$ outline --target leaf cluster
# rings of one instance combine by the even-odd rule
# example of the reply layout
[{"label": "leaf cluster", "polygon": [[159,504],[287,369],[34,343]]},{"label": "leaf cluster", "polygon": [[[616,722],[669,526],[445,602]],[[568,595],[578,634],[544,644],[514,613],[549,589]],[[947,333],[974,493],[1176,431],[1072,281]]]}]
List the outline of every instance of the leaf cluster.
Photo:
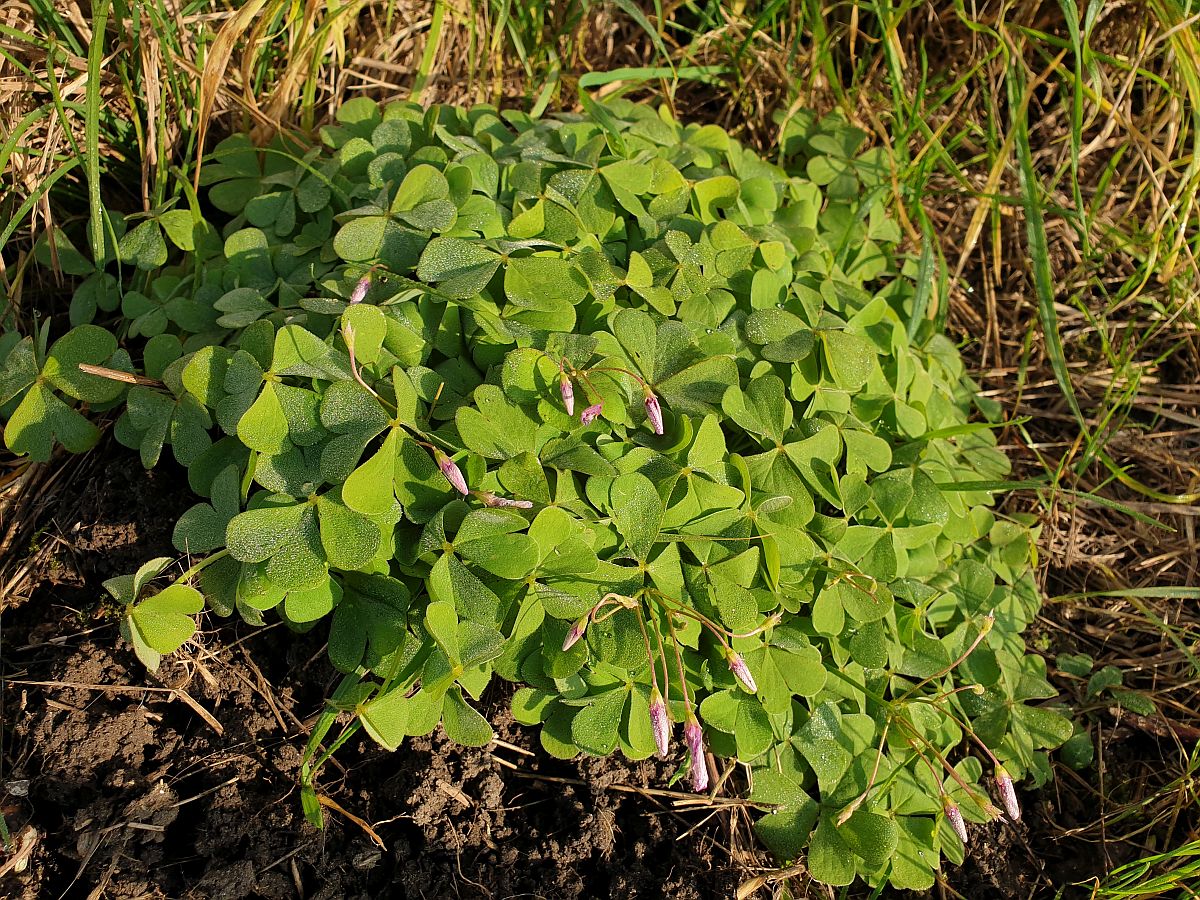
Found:
[{"label": "leaf cluster", "polygon": [[[48,333],[0,342],[0,392],[10,449],[46,459],[55,440],[74,452],[94,445],[97,431],[70,401],[121,409],[115,433],[152,467],[168,446],[200,499],[175,525],[176,548],[201,560],[161,593],[145,595],[163,560],[108,586],[124,607],[123,631],[150,667],[189,638],[201,595],[212,613],[328,630],[329,660],[346,675],[313,733],[305,776],[306,808],[319,811],[312,777],[329,753],[360,728],[388,749],[441,725],[460,744],[486,745],[493,732],[473,704],[495,676],[516,683],[514,717],[537,728],[547,753],[648,756],[660,750],[650,711],[662,699],[669,722],[701,721],[712,754],[750,766],[761,838],[783,860],[805,855],[817,880],[928,889],[942,856],[959,861],[964,849],[941,811],[951,799],[970,822],[991,817],[980,759],[1040,782],[1050,775],[1045,752],[1071,736],[1070,723],[1041,702],[1053,697],[1041,658],[1026,654],[1022,633],[1040,605],[1030,570],[1031,523],[997,515],[989,488],[1009,472],[971,382],[953,345],[918,315],[917,266],[895,252],[901,234],[887,211],[888,159],[839,118],[805,119],[787,135],[788,172],[744,149],[717,126],[683,125],[648,107],[617,100],[597,118],[351,101],[307,153],[228,137],[202,171],[214,217],[197,202],[117,226],[111,258],[92,263],[73,250],[82,280],[70,309],[74,328],[47,349]],[[79,372],[78,362],[138,373],[134,386]],[[321,752],[339,712],[352,711],[354,723]],[[735,657],[749,668],[751,684],[730,669]]]}]

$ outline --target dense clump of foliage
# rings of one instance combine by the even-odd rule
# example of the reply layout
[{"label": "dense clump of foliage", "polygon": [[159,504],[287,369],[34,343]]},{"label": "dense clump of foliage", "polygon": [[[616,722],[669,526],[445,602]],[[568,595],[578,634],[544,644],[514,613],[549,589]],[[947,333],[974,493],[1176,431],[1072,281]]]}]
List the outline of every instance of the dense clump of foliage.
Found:
[{"label": "dense clump of foliage", "polygon": [[[818,881],[929,888],[942,857],[961,861],[967,825],[999,815],[982,780],[991,776],[1011,817],[1017,814],[1011,779],[1049,777],[1045,753],[1072,733],[1063,716],[1030,702],[1055,695],[1020,636],[1040,606],[1030,570],[1032,528],[989,508],[1009,468],[986,421],[968,421],[977,396],[954,347],[925,316],[928,268],[897,257],[887,158],[839,119],[796,118],[785,129],[782,168],[747,152],[716,126],[689,126],[627,101],[545,121],[483,107],[466,111],[354,100],[321,135],[325,146],[299,152],[281,139],[261,150],[239,135],[222,142],[203,171],[208,201],[127,220],[111,215],[102,259],[87,260],[60,231],[55,253],[66,270],[84,277],[71,303],[71,332],[3,337],[0,388],[9,448],[45,460],[56,441],[74,452],[93,446],[100,432],[77,407],[120,410],[115,434],[153,467],[168,445],[201,500],[177,522],[175,546],[196,561],[165,590],[153,587],[168,559],[107,584],[123,608],[123,632],[149,667],[189,640],[199,611],[327,629],[329,659],[345,676],[309,741],[303,797],[316,819],[319,765],[359,729],[389,749],[439,726],[461,744],[486,745],[493,731],[473,705],[495,675],[518,684],[512,710],[551,754],[675,755],[698,792],[734,758],[748,767],[759,835],[781,860],[803,856]],[[352,724],[328,740],[339,710],[354,712]]]}]

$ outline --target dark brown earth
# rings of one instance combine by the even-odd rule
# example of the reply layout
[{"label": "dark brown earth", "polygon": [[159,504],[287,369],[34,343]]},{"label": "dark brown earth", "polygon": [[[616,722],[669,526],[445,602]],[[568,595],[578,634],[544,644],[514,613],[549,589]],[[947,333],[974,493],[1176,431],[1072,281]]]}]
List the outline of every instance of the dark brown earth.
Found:
[{"label": "dark brown earth", "polygon": [[[329,810],[325,831],[314,830],[303,818],[296,783],[307,730],[337,675],[325,660],[320,630],[298,636],[279,626],[256,630],[240,622],[209,619],[199,648],[165,661],[157,676],[149,675],[125,645],[101,602],[101,581],[159,555],[171,555],[170,527],[192,500],[180,469],[144,473],[132,455],[112,445],[47,511],[48,532],[65,535],[26,601],[4,611],[2,620],[3,733],[0,804],[15,841],[35,839],[24,872],[0,876],[0,897],[135,898],[501,898],[728,898],[761,864],[744,816],[674,808],[669,799],[644,796],[622,786],[665,788],[671,769],[653,762],[630,764],[621,757],[558,762],[537,751],[537,736],[508,717],[506,690],[494,687],[483,703],[502,743],[478,751],[453,745],[440,734],[411,741],[393,755],[354,739],[324,771],[321,791],[371,826],[384,845],[377,847],[363,827]],[[1051,894],[1050,885],[1085,877],[1089,870],[1077,851],[1052,842],[1056,819],[1088,811],[1063,809],[1050,791],[1024,798],[1027,816],[1017,827],[980,828],[966,865],[949,871],[944,896],[1023,898]],[[821,888],[808,884],[808,896],[826,896]]]}]

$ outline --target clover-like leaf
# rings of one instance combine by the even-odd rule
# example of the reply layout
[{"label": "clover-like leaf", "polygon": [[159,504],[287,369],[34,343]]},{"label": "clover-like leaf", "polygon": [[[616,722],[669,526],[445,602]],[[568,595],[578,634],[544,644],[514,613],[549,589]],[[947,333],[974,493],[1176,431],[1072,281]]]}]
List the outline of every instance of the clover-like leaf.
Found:
[{"label": "clover-like leaf", "polygon": [[359,708],[359,718],[368,734],[378,743],[387,750],[396,750],[407,734],[411,701],[404,690],[394,689],[373,699]]},{"label": "clover-like leaf", "polygon": [[360,664],[372,668],[403,644],[405,639],[410,592],[403,582],[384,575],[356,575],[346,579],[343,597],[335,608],[329,635],[329,657],[335,667],[344,672],[354,672]]},{"label": "clover-like leaf", "polygon": [[437,283],[439,290],[447,296],[457,299],[467,298],[479,293],[488,283],[499,267],[501,256],[484,246],[455,237],[438,237],[431,240],[422,253],[416,275],[423,281]]},{"label": "clover-like leaf", "polygon": [[10,416],[4,430],[5,444],[15,453],[28,455],[34,461],[48,461],[56,441],[72,453],[80,453],[90,449],[99,441],[101,431],[80,413],[65,403],[45,385],[38,383],[31,388]]},{"label": "clover-like leaf", "polygon": [[727,690],[714,693],[705,698],[700,707],[700,716],[707,725],[734,736],[738,758],[748,762],[758,757],[770,746],[773,737],[769,719],[763,707],[757,700],[741,691]]},{"label": "clover-like leaf", "polygon": [[176,650],[193,636],[196,626],[194,616],[204,608],[204,600],[199,591],[185,584],[173,584],[154,595],[131,605],[122,621],[122,630],[134,645],[140,659],[152,670],[156,670],[161,656]]}]

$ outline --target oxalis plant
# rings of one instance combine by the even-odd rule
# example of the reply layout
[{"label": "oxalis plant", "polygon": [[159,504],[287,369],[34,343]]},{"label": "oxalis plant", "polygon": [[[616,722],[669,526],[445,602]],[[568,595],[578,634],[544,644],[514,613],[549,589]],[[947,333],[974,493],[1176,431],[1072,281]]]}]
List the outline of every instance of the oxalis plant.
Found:
[{"label": "oxalis plant", "polygon": [[6,445],[35,459],[96,444],[95,414],[113,410],[116,436],[153,467],[168,447],[200,499],[174,526],[186,572],[162,558],[105,585],[121,609],[122,632],[150,669],[192,637],[199,611],[327,633],[329,659],[344,675],[308,741],[301,782],[306,812],[319,823],[321,765],[360,730],[389,750],[438,727],[461,745],[485,746],[494,732],[475,706],[495,676],[515,684],[513,716],[538,730],[546,753],[666,757],[696,793],[747,783],[759,836],[781,861],[802,859],[819,882],[928,889],[943,858],[961,862],[972,824],[1019,815],[1013,781],[1050,777],[1046,753],[1072,734],[1068,719],[1035,702],[1053,697],[1040,656],[1026,654],[1022,634],[1040,605],[1031,573],[1032,523],[990,508],[1009,466],[955,348],[924,315],[929,268],[897,257],[888,159],[839,118],[794,117],[784,129],[780,166],[761,160],[714,126],[681,125],[664,112],[623,101],[545,120],[485,107],[468,110],[353,100],[312,149],[227,138],[202,170],[208,206],[188,190],[184,207],[109,220],[90,258],[61,231],[52,235],[58,264],[80,277],[66,334],[5,335],[2,392]]}]

